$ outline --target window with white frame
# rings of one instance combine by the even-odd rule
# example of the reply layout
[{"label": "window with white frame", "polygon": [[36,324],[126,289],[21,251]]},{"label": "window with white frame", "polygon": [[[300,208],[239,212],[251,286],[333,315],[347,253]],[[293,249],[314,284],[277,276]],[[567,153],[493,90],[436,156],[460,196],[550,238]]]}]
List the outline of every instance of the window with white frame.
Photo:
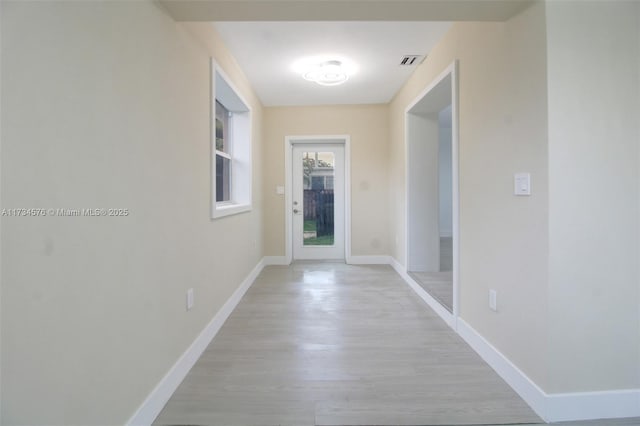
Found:
[{"label": "window with white frame", "polygon": [[216,218],[251,210],[251,174],[252,170],[251,157],[251,110],[219,68],[212,62],[212,152],[213,156],[212,161],[212,217]]},{"label": "window with white frame", "polygon": [[215,155],[216,177],[215,181],[216,191],[216,202],[229,202],[231,199],[230,192],[231,184],[230,180],[231,174],[230,172],[232,159],[230,149],[230,130],[229,125],[231,114],[220,102],[216,100],[215,105]]}]

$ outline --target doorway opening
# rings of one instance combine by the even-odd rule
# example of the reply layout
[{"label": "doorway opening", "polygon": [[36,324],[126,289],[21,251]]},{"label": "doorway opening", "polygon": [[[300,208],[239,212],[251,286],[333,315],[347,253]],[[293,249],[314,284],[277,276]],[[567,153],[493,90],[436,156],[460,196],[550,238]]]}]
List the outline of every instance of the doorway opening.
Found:
[{"label": "doorway opening", "polygon": [[287,261],[298,260],[334,260],[345,261],[348,257],[350,231],[349,227],[348,164],[348,136],[301,136],[299,137],[287,137],[285,141],[286,187],[285,201],[286,205],[286,251]]},{"label": "doorway opening", "polygon": [[407,265],[407,272],[425,292],[451,315],[456,319],[458,311],[458,259],[459,236],[458,219],[459,215],[458,172],[458,127],[456,67],[454,62],[406,109],[407,189]]}]

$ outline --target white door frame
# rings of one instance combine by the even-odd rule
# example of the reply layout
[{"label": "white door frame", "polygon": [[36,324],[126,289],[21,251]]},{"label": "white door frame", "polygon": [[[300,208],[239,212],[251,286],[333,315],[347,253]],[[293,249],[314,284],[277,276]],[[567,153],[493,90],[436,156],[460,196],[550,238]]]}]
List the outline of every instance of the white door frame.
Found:
[{"label": "white door frame", "polygon": [[293,196],[293,187],[292,150],[294,145],[307,144],[340,144],[344,145],[344,210],[344,244],[345,262],[350,264],[351,258],[351,194],[350,171],[350,135],[305,135],[303,136],[286,136],[284,141],[285,161],[285,260],[286,264],[290,264],[293,259],[293,235],[292,231],[293,221],[293,210],[292,206]]},{"label": "white door frame", "polygon": [[453,263],[452,273],[453,289],[453,313],[446,310],[440,303],[430,296],[425,300],[453,329],[457,330],[457,320],[459,316],[459,277],[460,261],[459,245],[460,239],[459,216],[459,114],[458,87],[458,63],[456,59],[418,95],[407,107],[404,114],[405,148],[405,256],[404,270],[407,271],[409,259],[409,199],[411,186],[409,164],[409,133],[408,129],[409,115],[412,109],[437,86],[441,81],[450,76],[451,80],[452,132],[452,221]]}]

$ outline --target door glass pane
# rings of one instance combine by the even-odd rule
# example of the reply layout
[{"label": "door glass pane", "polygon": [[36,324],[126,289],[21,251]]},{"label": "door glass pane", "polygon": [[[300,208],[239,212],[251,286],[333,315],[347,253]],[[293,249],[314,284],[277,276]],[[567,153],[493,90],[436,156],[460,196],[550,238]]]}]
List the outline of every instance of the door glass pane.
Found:
[{"label": "door glass pane", "polygon": [[333,152],[304,152],[302,161],[303,173],[303,211],[304,217],[303,242],[304,246],[332,246],[334,242],[334,192],[333,188],[335,157]]}]

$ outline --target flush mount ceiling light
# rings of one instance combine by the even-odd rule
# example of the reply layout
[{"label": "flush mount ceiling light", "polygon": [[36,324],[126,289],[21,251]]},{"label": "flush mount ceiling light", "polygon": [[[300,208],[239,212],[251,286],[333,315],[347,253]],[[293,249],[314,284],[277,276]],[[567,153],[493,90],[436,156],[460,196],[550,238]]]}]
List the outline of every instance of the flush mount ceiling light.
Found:
[{"label": "flush mount ceiling light", "polygon": [[303,74],[303,78],[309,81],[312,81],[325,86],[330,86],[339,85],[347,81],[349,77],[343,67],[341,62],[337,60],[331,60],[318,64],[317,66]]},{"label": "flush mount ceiling light", "polygon": [[349,60],[321,57],[323,58],[308,58],[297,62],[293,67],[295,71],[301,74],[305,80],[311,81],[324,86],[335,86],[345,83],[355,71],[355,67]]}]

